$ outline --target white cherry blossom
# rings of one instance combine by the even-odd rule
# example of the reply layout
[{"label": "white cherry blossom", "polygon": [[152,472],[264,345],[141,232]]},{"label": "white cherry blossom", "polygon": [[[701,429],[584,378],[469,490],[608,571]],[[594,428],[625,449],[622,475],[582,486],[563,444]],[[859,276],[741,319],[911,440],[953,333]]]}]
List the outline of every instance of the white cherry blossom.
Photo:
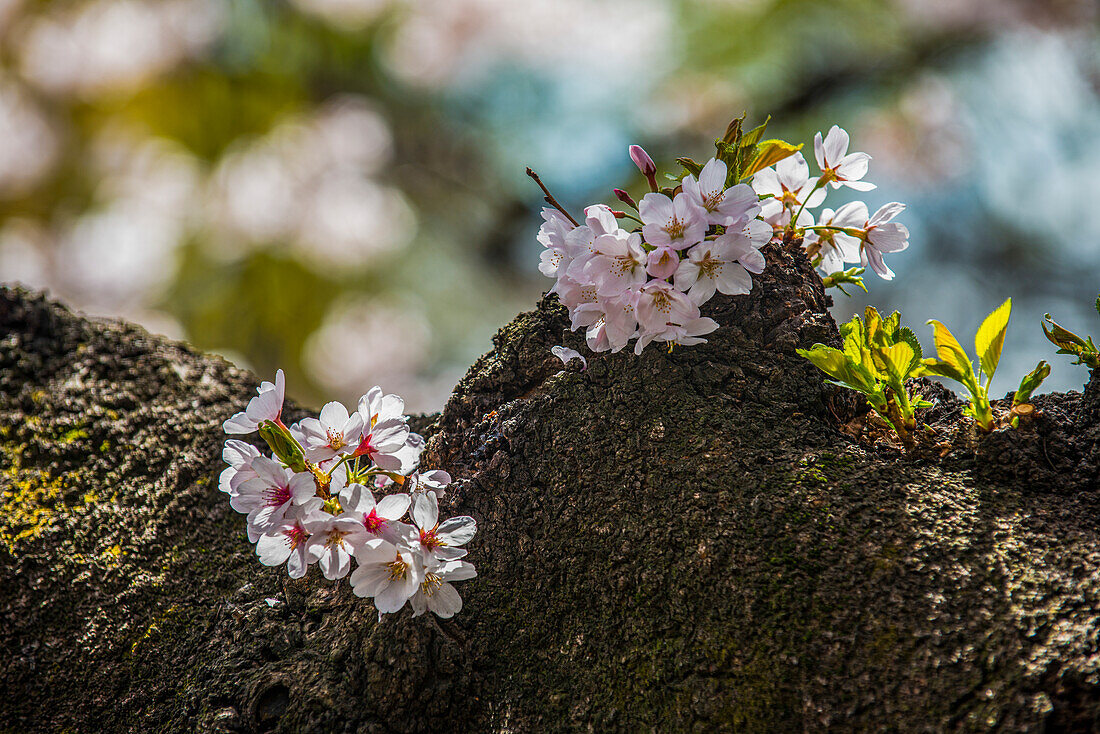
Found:
[{"label": "white cherry blossom", "polygon": [[237,496],[240,485],[258,476],[251,466],[252,460],[261,455],[259,450],[250,444],[236,439],[226,440],[222,456],[224,462],[230,465],[227,469],[223,470],[219,478],[219,490],[231,496]]},{"label": "white cherry blossom", "polygon": [[295,579],[304,576],[311,561],[307,552],[307,542],[310,536],[303,523],[305,517],[313,517],[308,511],[296,511],[285,518],[283,522],[269,529],[256,540],[256,551],[261,563],[268,566],[276,566],[286,563],[289,577]]},{"label": "white cherry blossom", "polygon": [[[808,253],[821,255],[820,270],[826,275],[845,270],[845,263],[860,262],[860,239],[840,231],[832,230],[820,230],[816,232],[807,233],[806,244]],[[825,226],[862,229],[868,220],[868,210],[866,204],[858,200],[841,206],[836,212],[827,208],[820,211],[820,224]]]},{"label": "white cherry blossom", "polygon": [[890,221],[907,207],[896,201],[881,206],[866,223],[861,250],[861,262],[864,267],[869,267],[884,280],[891,280],[895,275],[882,259],[884,254],[902,251],[908,247],[909,230],[904,225]]},{"label": "white cherry blossom", "polygon": [[688,251],[688,256],[680,264],[675,277],[675,287],[685,292],[696,305],[701,305],[709,300],[716,291],[729,295],[748,294],[752,288],[752,279],[745,267],[737,261],[741,257],[751,258],[750,253],[760,254],[750,246],[749,239],[739,234],[722,235],[714,241],[701,243]]},{"label": "white cherry blossom", "polygon": [[860,181],[867,172],[871,156],[863,152],[848,153],[849,135],[844,129],[834,125],[823,140],[820,132],[815,134],[814,142],[815,156],[825,181],[834,189],[846,186],[859,191],[867,191],[877,188],[873,183]]},{"label": "white cherry blossom", "polygon": [[303,518],[303,527],[311,533],[306,543],[306,552],[311,562],[317,562],[325,578],[332,580],[345,577],[350,569],[350,560],[356,548],[371,538],[359,519],[343,514],[334,517],[324,512]]},{"label": "white cherry blossom", "polygon": [[264,381],[257,389],[258,395],[250,400],[245,411],[237,413],[223,423],[223,430],[228,434],[246,434],[256,431],[263,422],[270,421],[281,425],[281,414],[285,393],[285,376],[281,369],[276,372],[275,384]]},{"label": "white cherry blossom", "polygon": [[423,554],[424,558],[436,562],[455,560],[466,555],[467,551],[460,547],[466,544],[476,534],[476,522],[472,517],[464,516],[450,518],[440,523],[438,516],[438,500],[433,492],[416,495],[413,503],[412,518],[419,532],[417,540],[419,552]]},{"label": "white cherry blossom", "polygon": [[412,552],[380,539],[371,539],[356,548],[355,557],[357,567],[351,576],[350,581],[354,595],[372,598],[379,615],[398,612],[418,590],[423,576],[423,563],[417,563]]},{"label": "white cherry blossom", "polygon": [[451,583],[476,577],[476,571],[473,565],[464,561],[456,560],[433,565],[429,564],[424,567],[421,580],[415,593],[410,600],[414,618],[429,610],[441,618],[450,618],[462,610],[462,598]]},{"label": "white cherry blossom", "polygon": [[324,460],[354,452],[359,444],[364,428],[364,420],[358,411],[350,413],[342,403],[330,402],[323,407],[319,418],[305,418],[297,425],[303,437],[307,458],[314,461]]}]

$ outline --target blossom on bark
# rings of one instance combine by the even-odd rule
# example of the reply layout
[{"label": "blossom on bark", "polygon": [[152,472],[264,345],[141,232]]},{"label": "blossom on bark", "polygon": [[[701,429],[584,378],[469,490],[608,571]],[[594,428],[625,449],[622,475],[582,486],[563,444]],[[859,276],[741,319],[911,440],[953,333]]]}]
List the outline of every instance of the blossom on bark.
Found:
[{"label": "blossom on bark", "polygon": [[643,222],[642,233],[646,242],[654,246],[667,245],[678,251],[700,242],[704,238],[707,227],[707,219],[705,210],[685,193],[681,192],[671,199],[663,194],[655,193],[646,194],[640,203],[639,214]]},{"label": "blossom on bark", "polygon": [[755,217],[760,211],[759,199],[754,189],[745,183],[726,188],[727,166],[723,161],[712,159],[701,169],[698,180],[689,174],[682,180],[683,192],[706,212],[706,220],[709,224],[730,227],[742,225]]},{"label": "blossom on bark", "polygon": [[413,503],[412,518],[418,531],[417,546],[424,558],[434,562],[454,560],[465,556],[468,552],[461,547],[474,537],[476,530],[476,522],[472,517],[464,516],[449,518],[440,524],[438,514],[438,499],[433,492],[416,495]]},{"label": "blossom on bark", "polygon": [[426,565],[422,572],[422,578],[415,593],[410,600],[414,617],[430,611],[441,618],[450,618],[462,610],[462,598],[451,583],[476,577],[476,571],[473,565],[465,561],[455,560],[432,565]]},{"label": "blossom on bark", "polygon": [[283,372],[280,368],[276,373],[275,383],[263,381],[257,389],[258,395],[250,400],[245,411],[237,413],[223,423],[223,431],[228,434],[246,434],[256,431],[263,422],[270,421],[281,425],[281,412],[284,400],[285,390],[285,377]]},{"label": "blossom on bark", "polygon": [[359,443],[364,427],[363,417],[357,411],[350,413],[342,403],[330,402],[323,407],[319,418],[304,418],[298,425],[304,440],[304,446],[307,458],[313,461],[322,461],[354,452]]},{"label": "blossom on bark", "polygon": [[355,557],[357,567],[350,578],[353,593],[358,596],[372,598],[379,615],[398,612],[418,590],[423,572],[423,563],[417,563],[411,550],[402,548],[382,539],[371,539],[356,548]]},{"label": "blossom on bark", "polygon": [[286,563],[288,574],[293,580],[305,575],[311,560],[307,552],[307,544],[310,534],[304,525],[304,518],[311,516],[309,511],[298,510],[284,518],[283,522],[269,529],[256,540],[256,551],[261,563],[268,566],[276,566]]},{"label": "blossom on bark", "polygon": [[335,516],[324,513],[318,513],[307,517],[303,521],[303,527],[311,533],[306,542],[306,552],[311,562],[317,562],[325,578],[332,580],[345,577],[350,569],[350,561],[355,549],[370,538],[360,519],[343,514]]}]

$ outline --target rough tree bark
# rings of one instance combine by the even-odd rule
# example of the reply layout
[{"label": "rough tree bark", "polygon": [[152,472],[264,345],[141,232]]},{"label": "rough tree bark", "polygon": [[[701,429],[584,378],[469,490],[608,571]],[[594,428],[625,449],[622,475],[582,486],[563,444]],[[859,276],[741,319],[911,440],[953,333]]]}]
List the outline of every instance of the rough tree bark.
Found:
[{"label": "rough tree bark", "polygon": [[392,614],[379,623],[370,604],[314,573],[297,582],[256,562],[238,516],[217,490],[222,420],[244,404],[259,378],[125,323],[84,319],[34,293],[0,289],[0,731],[502,731],[1088,730],[1098,726],[1100,382],[1094,377],[1084,393],[1042,396],[1031,425],[978,438],[962,421],[958,399],[931,383],[922,389],[939,403],[923,417],[938,430],[940,445],[905,455],[870,432],[851,438],[858,405],[794,353],[796,347],[839,340],[820,282],[803,257],[768,246],[768,268],[749,296],[714,299],[709,309],[722,326],[705,346],[591,358],[587,372],[563,371],[549,347],[580,344],[552,298],[499,331],[493,349],[473,366],[441,413],[419,420],[430,440],[425,462],[457,476],[448,511],[476,516],[480,532],[469,548],[480,578],[460,585],[466,608],[450,622]]}]

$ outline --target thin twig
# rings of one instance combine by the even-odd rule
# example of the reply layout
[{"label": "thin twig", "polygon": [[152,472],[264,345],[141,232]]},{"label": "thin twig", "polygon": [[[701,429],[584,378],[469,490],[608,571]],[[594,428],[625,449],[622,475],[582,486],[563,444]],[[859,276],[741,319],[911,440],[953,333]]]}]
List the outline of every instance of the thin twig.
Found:
[{"label": "thin twig", "polygon": [[544,200],[559,211],[575,226],[580,226],[578,222],[569,213],[552,195],[536,173],[530,167],[526,167],[526,174],[533,179],[545,194]]}]

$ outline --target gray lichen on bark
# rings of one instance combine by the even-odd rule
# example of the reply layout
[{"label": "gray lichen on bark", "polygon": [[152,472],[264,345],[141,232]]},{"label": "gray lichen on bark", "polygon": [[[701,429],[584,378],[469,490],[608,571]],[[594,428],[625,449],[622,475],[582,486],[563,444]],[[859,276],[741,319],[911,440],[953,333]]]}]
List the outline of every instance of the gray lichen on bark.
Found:
[{"label": "gray lichen on bark", "polygon": [[493,349],[471,368],[441,413],[418,421],[430,441],[424,462],[455,474],[447,511],[477,517],[480,532],[469,548],[480,577],[460,585],[466,607],[454,620],[412,619],[407,611],[378,621],[370,604],[314,573],[296,583],[257,562],[237,516],[217,489],[222,421],[246,402],[258,378],[127,324],[84,319],[37,295],[0,290],[0,649],[0,731],[373,731],[722,730],[1087,730],[1097,726],[1100,553],[1097,549],[1097,494],[1100,478],[1100,386],[1094,378],[1084,393],[1039,397],[1040,416],[1025,429],[978,437],[963,429],[959,401],[933,384],[922,388],[939,403],[923,417],[955,441],[945,455],[853,440],[837,429],[858,410],[850,396],[827,385],[794,348],[839,340],[819,280],[803,257],[769,245],[767,269],[748,296],[715,298],[707,310],[722,326],[703,346],[590,357],[587,372],[563,371],[550,346],[581,346],[551,297],[498,332]]}]

